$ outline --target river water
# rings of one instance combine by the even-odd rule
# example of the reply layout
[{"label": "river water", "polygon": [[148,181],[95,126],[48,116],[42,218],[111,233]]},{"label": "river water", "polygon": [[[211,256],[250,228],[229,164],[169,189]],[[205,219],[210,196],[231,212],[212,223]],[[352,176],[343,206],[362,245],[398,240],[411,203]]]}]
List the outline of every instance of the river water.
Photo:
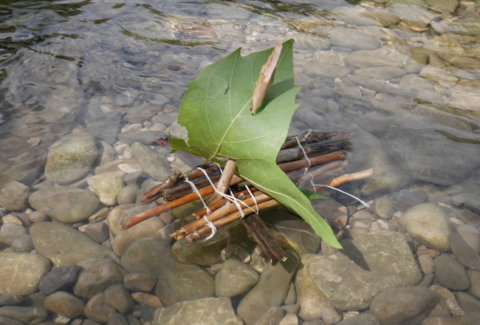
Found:
[{"label": "river water", "polygon": [[[375,173],[368,181],[355,183],[345,188],[356,195],[372,202],[380,198],[393,201],[395,217],[412,206],[427,202],[443,207],[451,228],[463,226],[478,235],[480,194],[480,2],[455,0],[297,1],[121,1],[117,0],[55,1],[11,1],[0,2],[0,190],[15,181],[25,185],[29,192],[59,188],[44,173],[48,150],[56,141],[75,130],[85,132],[94,137],[100,153],[91,170],[112,161],[122,160],[122,172],[138,176],[134,142],[150,143],[154,138],[173,132],[182,95],[188,84],[205,67],[240,47],[243,54],[269,48],[288,39],[294,39],[295,82],[302,88],[297,99],[300,106],[292,121],[291,134],[311,130],[353,132],[353,147],[349,155],[349,172],[372,167]],[[32,224],[51,220],[28,218],[36,209],[31,201],[22,203],[19,209],[6,207],[2,211],[4,218],[2,228],[14,218],[24,230],[19,232],[27,237]],[[0,233],[4,253],[40,251],[36,240],[20,249]],[[71,318],[80,324],[85,315],[81,313],[70,318],[51,311],[48,317],[66,322]],[[137,300],[135,317],[145,322],[153,320]],[[338,194],[337,200],[347,207],[355,205],[354,201]],[[86,182],[76,179],[70,187],[87,188]],[[80,229],[84,219],[66,222]],[[74,293],[86,302],[91,296]],[[12,295],[15,291],[4,289],[1,294]],[[298,315],[295,310],[285,309],[288,315]],[[2,314],[0,306],[0,317],[15,317],[10,314]]]}]

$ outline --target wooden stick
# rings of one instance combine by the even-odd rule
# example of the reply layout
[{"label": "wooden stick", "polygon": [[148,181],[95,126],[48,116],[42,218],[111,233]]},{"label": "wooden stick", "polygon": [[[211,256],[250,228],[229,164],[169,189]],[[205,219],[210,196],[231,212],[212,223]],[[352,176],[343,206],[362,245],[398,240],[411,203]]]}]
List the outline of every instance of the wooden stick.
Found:
[{"label": "wooden stick", "polygon": [[[314,157],[309,157],[311,165],[316,165],[322,163],[345,159],[345,153],[341,151]],[[284,172],[288,172],[302,168],[309,167],[309,162],[305,159],[301,160],[296,160],[296,161],[279,164],[279,166]]]},{"label": "wooden stick", "polygon": [[242,218],[242,223],[245,227],[254,240],[259,246],[265,254],[271,261],[273,265],[277,264],[279,262],[285,262],[287,259],[287,255],[263,220],[259,215],[255,213],[245,217],[246,218]]},{"label": "wooden stick", "polygon": [[229,159],[228,159],[226,163],[222,174],[216,186],[217,191],[216,189],[215,193],[209,201],[209,204],[212,204],[222,198],[221,194],[224,194],[229,187],[230,186],[230,182],[234,174],[236,168],[236,164],[235,160]]},{"label": "wooden stick", "polygon": [[[177,207],[196,200],[198,199],[197,191],[193,192],[182,197],[177,199],[158,206],[137,215],[127,220],[124,224],[124,228],[127,229],[137,224],[154,216],[170,210]],[[203,197],[210,195],[214,192],[214,188],[212,186],[208,186],[201,189],[199,189],[198,193]],[[234,175],[231,180],[230,185],[234,185],[239,183],[243,181],[239,176]]]},{"label": "wooden stick", "polygon": [[[240,219],[242,217],[241,213],[237,209],[237,211],[219,219],[214,221],[213,223],[218,229],[230,223]],[[196,232],[188,234],[184,236],[189,242],[194,242],[206,236],[211,232],[211,228],[207,226],[203,226],[195,231]],[[258,204],[259,210],[262,210],[279,205],[279,202],[273,199],[266,201]],[[247,208],[243,210],[244,216],[246,216],[255,212]]]},{"label": "wooden stick", "polygon": [[[176,239],[183,238],[185,234],[189,234],[194,232],[208,223],[204,218],[202,218],[189,223],[170,235]],[[224,217],[225,216],[235,212],[236,211],[240,213],[236,205],[232,204],[230,205],[226,205],[214,211],[210,214],[205,216],[210,222],[213,222]],[[243,211],[247,210],[253,213],[256,208],[254,199],[250,198],[243,201],[245,205],[242,204],[241,207]],[[259,191],[254,193],[255,199],[260,210],[260,203],[272,199],[271,197]],[[249,208],[245,207],[246,204]]]}]

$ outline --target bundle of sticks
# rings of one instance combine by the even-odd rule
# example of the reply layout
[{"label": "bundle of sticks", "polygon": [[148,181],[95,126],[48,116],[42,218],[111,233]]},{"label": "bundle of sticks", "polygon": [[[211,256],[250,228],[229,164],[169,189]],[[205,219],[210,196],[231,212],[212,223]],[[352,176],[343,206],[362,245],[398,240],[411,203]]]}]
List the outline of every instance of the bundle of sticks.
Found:
[{"label": "bundle of sticks", "polygon": [[[209,163],[184,174],[175,172],[163,182],[144,194],[143,202],[148,203],[161,199],[166,202],[126,220],[124,227],[128,228],[147,219],[196,200],[201,200],[204,207],[193,213],[195,220],[183,226],[170,235],[176,240],[184,238],[192,242],[214,235],[216,229],[241,219],[247,230],[261,247],[273,263],[284,259],[286,255],[281,248],[277,247],[267,227],[258,216],[258,212],[278,205],[277,201],[259,190],[247,184],[237,175],[232,175],[224,185],[227,195],[218,195],[224,172],[219,164]],[[335,187],[345,183],[369,177],[373,173],[370,169],[345,175],[346,157],[345,151],[352,147],[348,140],[352,134],[346,133],[309,132],[301,135],[288,137],[284,143],[277,157],[277,165],[296,182],[299,187],[306,188],[315,192],[330,187]],[[227,162],[225,170],[229,167]]]}]

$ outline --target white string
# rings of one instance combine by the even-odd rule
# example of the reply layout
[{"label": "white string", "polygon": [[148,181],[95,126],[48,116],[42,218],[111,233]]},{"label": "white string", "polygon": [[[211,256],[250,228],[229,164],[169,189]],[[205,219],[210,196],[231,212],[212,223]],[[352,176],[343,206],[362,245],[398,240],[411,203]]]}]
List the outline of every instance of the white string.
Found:
[{"label": "white string", "polygon": [[258,204],[256,198],[251,191],[247,184],[244,184],[245,187],[252,198],[255,205],[255,211],[256,209],[255,213],[257,214],[259,213],[259,209]]},{"label": "white string", "polygon": [[[206,171],[199,167],[196,169],[200,169],[204,174],[210,183],[216,193],[229,201],[234,204],[237,208],[241,215],[241,218],[245,217],[245,215],[242,208],[241,208],[240,204],[244,206],[245,208],[249,209],[253,212],[256,213],[257,211],[255,210],[250,206],[241,200],[240,200],[234,196],[232,191],[230,190],[231,195],[228,195],[219,191],[218,190],[214,185],[213,183],[206,172]],[[215,163],[219,169],[221,173],[222,174],[223,174],[223,170],[219,164]]]},{"label": "white string", "polygon": [[[325,184],[311,184],[314,185],[322,187],[326,187],[333,190],[337,191],[350,197],[356,200],[361,203],[361,204],[367,208],[370,208],[370,205],[361,199],[354,195],[340,189],[333,186],[327,185]],[[313,181],[311,182],[313,183]],[[315,190],[314,192],[316,192]]]},{"label": "white string", "polygon": [[217,228],[214,224],[214,223],[210,221],[207,217],[207,215],[204,215],[203,218],[205,220],[206,224],[211,230],[211,233],[202,241],[207,241],[213,237],[216,233],[217,232]]},{"label": "white string", "polygon": [[189,184],[194,192],[195,192],[204,206],[204,207],[206,211],[206,215],[203,216],[203,218],[206,222],[206,224],[211,230],[211,232],[208,237],[207,237],[202,241],[206,241],[210,239],[216,234],[217,230],[217,228],[207,217],[211,212],[211,211],[203,199],[203,198],[195,184],[189,180],[187,175],[185,175],[185,182]]},{"label": "white string", "polygon": [[[306,160],[307,160],[308,165],[304,170],[304,175],[306,175],[308,171],[308,170],[312,165],[312,163],[300,141],[298,136],[295,136],[295,139]],[[306,141],[312,131],[310,130],[308,130],[308,131],[304,137],[305,142]]]}]

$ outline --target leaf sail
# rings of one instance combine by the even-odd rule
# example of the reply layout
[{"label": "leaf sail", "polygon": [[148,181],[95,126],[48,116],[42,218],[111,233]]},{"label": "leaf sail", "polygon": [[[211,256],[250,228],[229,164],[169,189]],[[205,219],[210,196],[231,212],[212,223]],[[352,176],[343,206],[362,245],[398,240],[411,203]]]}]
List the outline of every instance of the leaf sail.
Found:
[{"label": "leaf sail", "polygon": [[252,94],[261,68],[271,53],[273,49],[257,52],[242,58],[239,49],[226,57],[209,66],[193,81],[189,85],[180,107],[178,122],[188,130],[188,143],[178,139],[172,139],[171,143],[174,150],[180,150],[206,157],[209,161],[221,157],[236,159],[238,172],[240,176],[297,213],[309,223],[317,234],[334,247],[341,247],[329,225],[316,213],[308,199],[276,164],[276,157],[287,135],[291,119],[298,106],[295,102],[295,97],[300,88],[294,86],[293,69],[293,40],[284,43],[273,81],[260,108],[254,117],[250,112]]}]

